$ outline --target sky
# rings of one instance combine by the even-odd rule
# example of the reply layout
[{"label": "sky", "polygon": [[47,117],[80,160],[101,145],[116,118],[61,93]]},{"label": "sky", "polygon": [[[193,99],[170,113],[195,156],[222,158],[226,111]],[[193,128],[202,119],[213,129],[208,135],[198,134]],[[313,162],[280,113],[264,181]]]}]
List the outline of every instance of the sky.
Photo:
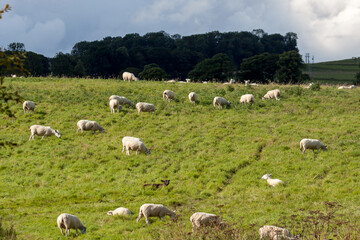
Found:
[{"label": "sky", "polygon": [[226,32],[237,31],[251,31],[255,29],[262,29],[268,34],[293,32],[297,34],[300,53],[304,57],[308,52],[315,62],[320,62],[360,57],[360,0],[355,0],[100,0],[0,0],[0,9],[8,3],[13,9],[9,12],[5,13],[0,21],[0,47],[5,48],[12,42],[23,42],[27,51],[32,51],[53,58],[58,52],[69,53],[76,42],[100,40],[108,36],[113,37],[124,36],[130,33],[137,33],[143,35],[149,32],[164,31],[171,35],[176,34],[186,36],[214,31]]}]

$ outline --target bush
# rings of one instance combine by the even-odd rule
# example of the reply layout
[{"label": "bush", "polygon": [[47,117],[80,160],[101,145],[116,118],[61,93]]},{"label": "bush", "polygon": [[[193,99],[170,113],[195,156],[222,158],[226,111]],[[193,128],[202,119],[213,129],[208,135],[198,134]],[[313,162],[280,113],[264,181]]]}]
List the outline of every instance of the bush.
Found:
[{"label": "bush", "polygon": [[319,83],[315,83],[309,88],[313,91],[320,91],[320,84]]}]

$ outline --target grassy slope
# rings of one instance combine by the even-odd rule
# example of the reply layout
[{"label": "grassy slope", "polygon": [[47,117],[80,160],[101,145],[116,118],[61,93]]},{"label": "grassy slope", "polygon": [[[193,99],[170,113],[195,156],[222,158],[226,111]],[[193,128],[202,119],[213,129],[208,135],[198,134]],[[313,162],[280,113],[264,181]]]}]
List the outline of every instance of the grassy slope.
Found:
[{"label": "grassy slope", "polygon": [[[18,113],[15,120],[1,116],[0,140],[8,140],[18,143],[17,147],[0,149],[0,215],[13,220],[20,239],[59,239],[61,235],[56,225],[56,219],[59,214],[65,212],[77,215],[88,228],[88,233],[76,239],[118,239],[120,235],[126,238],[160,238],[168,232],[173,231],[174,226],[152,218],[152,225],[147,227],[143,219],[139,224],[135,222],[139,207],[144,203],[161,203],[176,210],[186,231],[191,231],[190,215],[198,210],[219,214],[224,220],[237,226],[255,224],[256,228],[265,223],[276,224],[280,217],[289,216],[300,208],[317,209],[326,201],[339,201],[344,207],[341,212],[356,217],[360,215],[358,207],[360,202],[359,177],[360,157],[359,136],[359,90],[340,91],[332,87],[324,87],[318,92],[291,86],[266,86],[247,88],[242,85],[235,85],[233,90],[225,85],[211,84],[171,84],[152,82],[121,82],[114,80],[34,79],[8,79],[6,83],[19,91],[24,98],[35,102],[37,106],[34,114],[23,114],[20,103],[11,108]],[[108,97],[113,94],[123,95],[135,102],[144,101],[154,103],[158,109],[153,115],[145,113],[138,117],[135,109],[125,107],[121,113],[111,114],[108,105]],[[121,152],[122,148],[121,140],[123,136],[139,136],[152,151],[151,155],[127,156]],[[36,136],[34,141],[28,141],[30,134],[28,127],[34,124],[47,125],[59,130],[62,135],[61,140],[53,136],[43,140]],[[307,152],[304,156],[299,150],[299,141],[303,138],[317,138],[328,145],[329,151],[317,153]],[[81,119],[95,120],[107,129],[105,134],[76,133],[76,122]],[[131,218],[107,217],[106,212],[121,206],[128,207],[134,214]],[[220,111],[212,107],[212,99],[216,96],[224,96],[232,102],[232,108]],[[261,101],[261,97],[266,91],[278,87],[282,90],[282,101]],[[266,173],[272,173],[274,178],[280,178],[287,183],[285,187],[272,188],[260,177]],[[257,102],[251,106],[239,106],[238,99],[244,93],[254,93]],[[141,188],[144,183],[159,182],[162,179],[170,179],[170,186],[156,190]],[[161,95],[166,88],[175,91],[177,100],[169,104],[162,101]],[[194,106],[187,100],[187,94],[192,91],[198,92],[200,103]]]},{"label": "grassy slope", "polygon": [[[311,69],[311,75],[312,81],[320,82],[325,83],[335,83],[352,84],[355,78],[355,74],[359,71],[359,59],[347,59],[345,60],[334,61],[328,62],[316,63],[310,65]],[[304,69],[307,74],[309,70],[307,64]]]}]

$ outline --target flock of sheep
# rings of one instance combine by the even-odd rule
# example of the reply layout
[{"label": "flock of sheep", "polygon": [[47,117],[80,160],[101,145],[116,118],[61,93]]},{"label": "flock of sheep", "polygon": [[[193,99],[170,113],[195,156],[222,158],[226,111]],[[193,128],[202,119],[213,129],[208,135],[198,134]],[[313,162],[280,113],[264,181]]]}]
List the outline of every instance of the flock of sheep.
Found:
[{"label": "flock of sheep", "polygon": [[[149,217],[158,217],[163,220],[166,215],[172,218],[176,216],[175,211],[172,211],[160,204],[143,204],[140,208],[137,223],[143,217],[145,217],[146,223],[149,224]],[[86,233],[86,228],[76,216],[70,214],[64,213],[57,218],[57,225],[63,235],[63,228],[68,236],[70,229],[76,229],[76,235],[80,229],[81,233]],[[190,218],[193,227],[193,231],[201,227],[222,224],[220,217],[214,214],[201,212],[196,212]],[[298,239],[292,236],[288,230],[273,226],[264,226],[259,229],[260,238],[275,239]],[[127,136],[122,139],[123,148],[122,151],[126,150],[126,155],[130,154],[130,150],[138,152],[142,152],[147,155],[152,152],[147,148],[141,139],[134,137]],[[34,139],[34,135],[42,136],[42,140],[46,136],[54,135],[60,139],[61,135],[59,131],[47,126],[33,125],[30,128],[31,134],[29,140]],[[124,105],[133,106],[133,102],[122,96],[112,95],[109,99],[109,105],[111,112],[120,111]],[[77,131],[92,131],[93,134],[96,130],[102,133],[106,130],[95,121],[83,120],[79,120],[77,124]],[[302,139],[300,142],[300,149],[304,154],[307,149],[313,150],[326,150],[326,146],[316,139]],[[156,109],[152,103],[138,102],[135,106],[139,114],[142,112],[150,112],[154,113]],[[214,97],[213,102],[214,109],[217,105],[221,110],[223,106],[230,106],[231,103],[222,97]],[[281,179],[272,179],[270,174],[265,174],[261,179],[265,179],[270,186],[274,187],[280,184],[285,184]],[[275,89],[267,92],[262,99],[273,99],[280,100],[280,89]],[[107,213],[109,215],[131,215],[131,211],[125,208],[121,207]],[[239,103],[254,103],[255,99],[254,94],[246,94],[241,96]],[[24,101],[23,108],[24,113],[34,111],[35,107],[35,103],[31,101]],[[162,95],[164,101],[170,101],[175,99],[175,93],[170,90],[165,90]],[[190,102],[195,104],[199,98],[195,92],[191,92],[188,96]],[[125,80],[137,81],[137,79],[132,73],[124,73],[123,78]]]}]

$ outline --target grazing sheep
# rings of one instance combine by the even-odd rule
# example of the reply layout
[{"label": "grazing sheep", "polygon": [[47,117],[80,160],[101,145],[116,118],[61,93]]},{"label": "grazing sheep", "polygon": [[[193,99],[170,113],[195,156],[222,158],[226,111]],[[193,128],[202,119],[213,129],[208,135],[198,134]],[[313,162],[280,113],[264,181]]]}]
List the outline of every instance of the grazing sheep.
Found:
[{"label": "grazing sheep", "polygon": [[144,184],[143,187],[151,186],[157,188],[159,188],[161,186],[168,186],[170,182],[170,180],[161,180],[162,183],[152,184]]},{"label": "grazing sheep", "polygon": [[142,102],[138,102],[136,105],[136,109],[138,110],[138,114],[140,114],[142,112],[150,112],[154,113],[156,109],[154,105],[149,103]]},{"label": "grazing sheep", "polygon": [[104,133],[105,132],[104,128],[95,121],[85,120],[79,120],[77,124],[78,130],[77,128],[77,133],[80,129],[83,134],[83,131],[90,131],[93,133],[97,131]]},{"label": "grazing sheep", "polygon": [[173,79],[171,80],[166,81],[169,83],[176,83],[177,81]]},{"label": "grazing sheep", "polygon": [[271,99],[275,98],[276,100],[280,100],[280,90],[278,89],[274,89],[276,90],[271,90],[266,93],[263,97],[262,100],[267,99]]},{"label": "grazing sheep", "polygon": [[197,94],[194,92],[190,92],[188,96],[188,97],[190,101],[190,102],[195,104],[197,100]]},{"label": "grazing sheep", "polygon": [[274,226],[264,225],[266,226],[261,227],[259,230],[260,239],[277,240],[297,240],[300,239],[296,237],[291,234],[286,228],[282,228]]},{"label": "grazing sheep", "polygon": [[122,207],[120,207],[112,211],[108,211],[107,214],[108,215],[121,215],[125,216],[126,215],[130,215],[132,214],[130,210],[126,208]]},{"label": "grazing sheep", "polygon": [[84,234],[86,233],[86,228],[79,219],[79,218],[73,215],[65,213],[63,213],[59,215],[57,219],[57,224],[62,234],[64,235],[63,230],[64,228],[65,230],[65,235],[68,236],[70,231],[70,229],[76,229],[76,235],[78,235],[78,229],[80,229],[81,233]]},{"label": "grazing sheep", "polygon": [[170,210],[161,204],[143,204],[140,208],[139,215],[137,219],[137,222],[144,216],[148,225],[150,224],[148,218],[151,217],[158,217],[161,219],[159,220],[165,219],[166,214],[172,218],[176,217],[176,216],[175,212]]},{"label": "grazing sheep", "polygon": [[278,179],[273,179],[271,178],[271,174],[266,174],[260,179],[264,179],[267,180],[267,181],[269,185],[274,187],[280,184],[284,184],[284,182],[282,180]]},{"label": "grazing sheep", "polygon": [[222,97],[215,97],[213,101],[213,105],[215,108],[217,104],[219,107],[219,109],[223,109],[221,108],[225,105],[229,106],[232,104],[224,98]]},{"label": "grazing sheep", "polygon": [[252,86],[258,86],[258,84],[256,83],[250,83],[250,80],[245,80],[244,83],[245,81],[245,86],[249,86],[247,85]]},{"label": "grazing sheep", "polygon": [[217,225],[218,227],[221,223],[221,221],[220,217],[214,214],[207,213],[201,212],[195,212],[190,218],[193,228],[193,232],[198,229],[202,227],[211,226]]},{"label": "grazing sheep", "polygon": [[314,86],[314,83],[312,81],[309,85],[304,87],[306,89],[310,89],[313,84]]},{"label": "grazing sheep", "polygon": [[147,148],[146,147],[142,140],[138,138],[126,136],[127,137],[123,137],[122,142],[123,146],[122,151],[123,153],[125,148],[126,150],[126,154],[129,155],[130,155],[129,149],[130,150],[136,151],[136,156],[140,150],[140,152],[144,152],[147,156],[148,155],[151,153],[151,150]]},{"label": "grazing sheep", "polygon": [[138,81],[138,78],[136,77],[135,76],[133,73],[128,72],[124,72],[122,75],[123,80],[126,81],[130,81],[128,82],[133,81]]},{"label": "grazing sheep", "polygon": [[119,102],[118,99],[111,99],[109,103],[109,108],[110,106],[111,113],[115,113],[115,110],[117,110],[117,112],[121,111],[122,109],[122,107]]},{"label": "grazing sheep", "polygon": [[315,139],[302,139],[300,142],[300,151],[302,151],[304,155],[306,149],[312,149],[314,153],[315,148],[319,152],[320,148],[321,149],[325,151],[326,149],[327,151],[327,146],[321,143],[319,140]]},{"label": "grazing sheep", "polygon": [[59,138],[62,136],[58,130],[55,130],[48,126],[34,125],[33,125],[28,129],[32,132],[31,133],[29,140],[34,139],[35,134],[43,137],[40,139],[42,139],[46,136],[50,136],[54,135]]},{"label": "grazing sheep", "polygon": [[169,90],[165,90],[163,93],[163,100],[165,101],[169,101],[170,103],[170,101],[175,99],[175,95],[173,91]]},{"label": "grazing sheep", "polygon": [[341,86],[337,89],[351,89],[356,88],[356,85],[353,85],[349,86]]},{"label": "grazing sheep", "polygon": [[34,102],[30,101],[24,101],[23,106],[24,114],[25,114],[27,110],[29,114],[30,112],[30,111],[34,112],[35,106]]},{"label": "grazing sheep", "polygon": [[255,99],[253,94],[244,94],[246,95],[242,95],[240,99],[240,103],[242,104],[243,103],[254,103]]},{"label": "grazing sheep", "polygon": [[118,100],[121,106],[128,105],[128,106],[132,106],[134,105],[133,102],[126,98],[127,97],[121,96],[113,95],[109,97],[109,100],[116,99]]}]

